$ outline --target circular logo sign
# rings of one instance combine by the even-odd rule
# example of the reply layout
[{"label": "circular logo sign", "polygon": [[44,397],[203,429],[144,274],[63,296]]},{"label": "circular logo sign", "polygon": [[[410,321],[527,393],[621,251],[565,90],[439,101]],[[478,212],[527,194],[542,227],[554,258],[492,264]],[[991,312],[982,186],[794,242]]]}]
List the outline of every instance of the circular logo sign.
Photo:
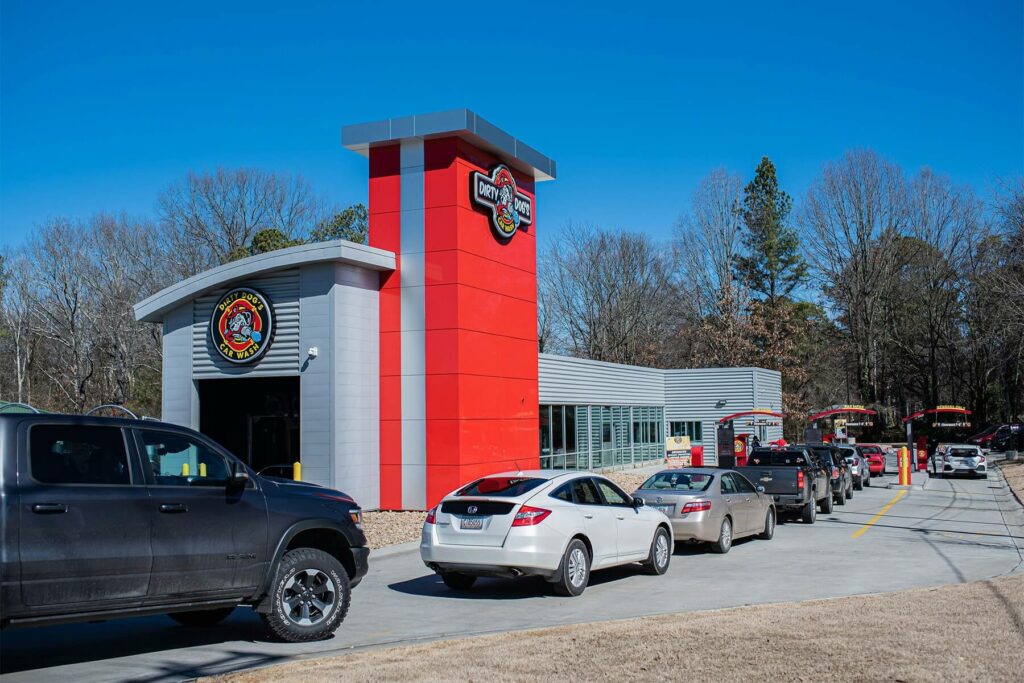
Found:
[{"label": "circular logo sign", "polygon": [[504,240],[510,239],[521,226],[527,226],[532,224],[533,203],[531,198],[519,190],[513,175],[507,166],[500,164],[491,169],[490,175],[474,171],[471,175],[471,194],[474,204],[487,212],[490,216],[492,227],[497,235]]},{"label": "circular logo sign", "polygon": [[270,346],[273,323],[273,311],[269,299],[258,291],[247,288],[235,288],[220,298],[214,308],[211,319],[211,333],[214,346],[222,357],[230,362],[241,364],[253,362],[262,356]]}]

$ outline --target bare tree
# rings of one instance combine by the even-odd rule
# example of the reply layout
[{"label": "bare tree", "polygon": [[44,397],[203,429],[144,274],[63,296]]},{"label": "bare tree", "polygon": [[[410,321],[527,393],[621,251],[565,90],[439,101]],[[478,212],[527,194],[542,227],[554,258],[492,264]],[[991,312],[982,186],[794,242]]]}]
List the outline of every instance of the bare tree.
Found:
[{"label": "bare tree", "polygon": [[546,304],[557,332],[564,337],[573,355],[599,360],[641,365],[658,365],[662,360],[663,341],[673,328],[670,318],[671,311],[670,254],[643,235],[608,231],[591,226],[571,225],[565,228],[546,256],[547,263]]},{"label": "bare tree", "polygon": [[242,168],[233,170],[219,169],[213,173],[191,173],[181,182],[171,185],[158,199],[161,225],[170,237],[173,248],[170,252],[174,272],[181,277],[186,277],[208,268],[248,254],[248,248],[255,234],[263,230],[277,230],[289,239],[305,234],[324,219],[325,208],[308,183],[301,178]]},{"label": "bare tree", "polygon": [[16,253],[5,259],[7,279],[0,308],[4,333],[0,339],[8,364],[6,369],[13,377],[13,393],[6,397],[20,403],[30,403],[32,399],[31,392],[31,379],[34,355],[38,344],[38,338],[32,326],[32,309],[29,272],[30,266],[24,254]]}]

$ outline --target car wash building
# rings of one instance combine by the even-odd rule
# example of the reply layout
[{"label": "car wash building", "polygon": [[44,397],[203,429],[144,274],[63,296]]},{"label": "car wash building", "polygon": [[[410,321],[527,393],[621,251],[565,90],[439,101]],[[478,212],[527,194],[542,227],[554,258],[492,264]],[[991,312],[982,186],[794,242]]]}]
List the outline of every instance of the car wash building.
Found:
[{"label": "car wash building", "polygon": [[[777,372],[754,368],[662,370],[537,354],[536,184],[556,178],[554,161],[465,109],[347,126],[342,131],[343,146],[367,158],[369,175],[369,245],[338,241],[301,245],[231,262],[168,287],[134,306],[136,317],[163,327],[162,420],[196,428],[219,442],[257,470],[301,461],[303,480],[346,490],[368,509],[425,509],[458,485],[483,474],[509,469],[631,466],[663,459],[666,436],[684,435],[705,448],[705,462],[714,462],[716,421],[732,413],[757,408],[781,410],[781,378]],[[736,424],[736,432],[757,432],[762,440],[781,437],[781,424],[759,425]]]}]

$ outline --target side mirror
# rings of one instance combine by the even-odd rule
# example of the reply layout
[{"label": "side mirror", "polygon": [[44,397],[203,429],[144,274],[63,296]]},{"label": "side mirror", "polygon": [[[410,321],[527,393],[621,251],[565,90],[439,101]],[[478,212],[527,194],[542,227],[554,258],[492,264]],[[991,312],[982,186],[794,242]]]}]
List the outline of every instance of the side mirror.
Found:
[{"label": "side mirror", "polygon": [[231,475],[229,481],[229,487],[236,488],[244,488],[248,483],[250,479],[248,472],[244,466],[240,463],[232,463]]},{"label": "side mirror", "polygon": [[632,505],[634,509],[638,509],[644,506],[645,502],[643,498],[637,497],[633,497],[632,501]]}]

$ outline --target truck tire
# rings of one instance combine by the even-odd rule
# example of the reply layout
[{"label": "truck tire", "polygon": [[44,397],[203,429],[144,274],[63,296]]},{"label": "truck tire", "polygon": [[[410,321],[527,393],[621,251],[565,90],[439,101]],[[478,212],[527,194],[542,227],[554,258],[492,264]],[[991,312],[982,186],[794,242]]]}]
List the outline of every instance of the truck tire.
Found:
[{"label": "truck tire", "polygon": [[863,485],[862,481],[858,478],[855,482],[853,488],[858,491],[859,491],[863,489]]},{"label": "truck tire", "polygon": [[271,588],[271,610],[260,615],[264,622],[276,637],[287,642],[304,642],[325,638],[335,631],[346,616],[351,601],[351,589],[348,575],[336,558],[321,550],[310,548],[299,548],[286,552],[279,562]]},{"label": "truck tire", "polygon": [[446,586],[454,590],[469,590],[474,584],[477,577],[471,575],[455,572],[442,572],[441,577]]},{"label": "truck tire", "polygon": [[776,515],[774,507],[769,509],[766,515],[765,525],[762,533],[757,537],[763,540],[770,540],[773,538],[776,525]]},{"label": "truck tire", "polygon": [[217,625],[225,619],[234,611],[234,607],[194,611],[170,613],[167,616],[182,625],[188,627],[208,627]]},{"label": "truck tire", "polygon": [[663,575],[668,570],[673,550],[673,546],[668,533],[664,527],[658,527],[653,538],[648,558],[644,565],[645,572],[652,575]]},{"label": "truck tire", "polygon": [[835,505],[844,506],[846,502],[846,491],[842,491],[835,499]]},{"label": "truck tire", "polygon": [[728,553],[731,547],[733,534],[732,527],[732,523],[730,517],[725,517],[723,520],[718,540],[712,543],[712,548],[713,552],[720,554]]},{"label": "truck tire", "polygon": [[802,521],[807,524],[815,524],[817,507],[816,503],[813,499],[804,505],[801,515]]},{"label": "truck tire", "polygon": [[829,494],[824,497],[819,504],[820,508],[820,512],[824,514],[829,514],[833,512],[833,506],[834,500],[830,490]]},{"label": "truck tire", "polygon": [[852,499],[853,495],[852,485],[848,487],[847,488],[844,495],[847,500]]},{"label": "truck tire", "polygon": [[553,584],[555,592],[561,595],[572,597],[578,596],[584,592],[589,581],[591,559],[586,546],[580,539],[574,538],[567,546],[557,580]]}]

